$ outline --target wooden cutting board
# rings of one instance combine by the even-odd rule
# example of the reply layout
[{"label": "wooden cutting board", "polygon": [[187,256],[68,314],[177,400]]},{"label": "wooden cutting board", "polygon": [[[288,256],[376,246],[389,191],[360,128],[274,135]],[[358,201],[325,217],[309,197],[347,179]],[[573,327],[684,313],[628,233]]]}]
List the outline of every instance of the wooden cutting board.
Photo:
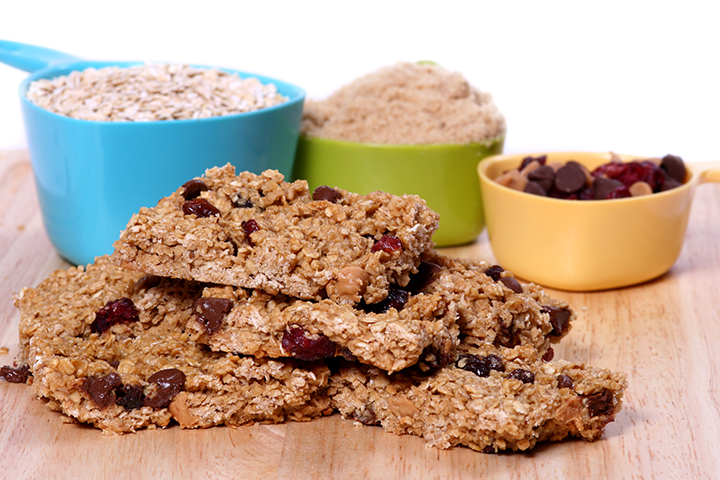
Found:
[{"label": "wooden cutting board", "polygon": [[[426,447],[420,438],[388,434],[378,427],[358,427],[336,415],[306,423],[197,430],[166,429],[145,431],[123,436],[104,436],[97,429],[62,422],[61,416],[48,410],[40,400],[33,398],[28,387],[0,381],[0,478],[16,479],[97,478],[249,478],[253,479],[450,478],[717,478],[720,466],[720,185],[706,184],[697,189],[684,249],[674,268],[662,278],[634,287],[597,293],[576,293],[548,290],[551,295],[569,302],[579,314],[571,333],[555,350],[556,356],[627,372],[629,381],[623,409],[601,440],[591,443],[578,440],[544,444],[525,454],[481,454],[462,447],[444,451]],[[17,315],[10,296],[24,286],[35,285],[52,270],[69,266],[57,254],[44,233],[30,164],[26,152],[0,152],[0,345],[10,349],[0,356],[0,365],[11,364],[18,350]],[[483,234],[474,245],[444,250],[446,254],[494,261],[487,239]]]}]

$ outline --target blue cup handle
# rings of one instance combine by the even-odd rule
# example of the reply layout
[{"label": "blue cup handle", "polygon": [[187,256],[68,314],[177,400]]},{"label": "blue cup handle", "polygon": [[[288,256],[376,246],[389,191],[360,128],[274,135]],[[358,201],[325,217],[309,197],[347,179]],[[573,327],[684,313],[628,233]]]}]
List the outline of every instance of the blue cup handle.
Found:
[{"label": "blue cup handle", "polygon": [[77,62],[81,59],[71,55],[51,49],[4,40],[0,40],[0,62],[27,72],[34,72],[57,64]]}]

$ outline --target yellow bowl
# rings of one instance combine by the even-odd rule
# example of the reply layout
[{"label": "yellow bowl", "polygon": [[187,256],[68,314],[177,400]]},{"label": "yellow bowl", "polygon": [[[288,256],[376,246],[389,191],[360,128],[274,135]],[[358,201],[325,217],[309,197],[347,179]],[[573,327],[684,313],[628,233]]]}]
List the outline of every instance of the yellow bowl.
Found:
[{"label": "yellow bowl", "polygon": [[306,137],[301,135],[298,144],[294,167],[293,177],[307,180],[311,189],[323,184],[362,194],[380,190],[397,195],[414,194],[424,199],[429,207],[440,214],[440,227],[432,238],[437,246],[460,245],[474,241],[485,227],[480,189],[477,177],[477,164],[488,156],[501,153],[504,141],[503,136],[483,143],[427,145],[392,145],[359,143]]},{"label": "yellow bowl", "polygon": [[[705,181],[720,182],[720,169],[700,171],[690,164],[686,181],[682,186],[662,193],[624,199],[581,201],[562,200],[524,193],[498,184],[493,179],[508,169],[517,168],[524,156],[540,156],[546,153],[491,156],[478,166],[488,234],[493,252],[499,264],[520,278],[552,288],[574,291],[592,291],[624,287],[653,279],[667,272],[679,256],[683,243],[695,187]],[[575,160],[592,169],[611,160],[610,153],[572,152],[547,153],[548,162]],[[623,161],[647,157],[620,155]]]}]

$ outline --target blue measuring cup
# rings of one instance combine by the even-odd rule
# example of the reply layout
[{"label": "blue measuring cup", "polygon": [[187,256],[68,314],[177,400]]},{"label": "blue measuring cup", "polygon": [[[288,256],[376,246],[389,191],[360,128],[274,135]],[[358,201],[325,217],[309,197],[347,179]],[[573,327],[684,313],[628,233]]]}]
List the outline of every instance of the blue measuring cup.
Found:
[{"label": "blue measuring cup", "polygon": [[225,72],[238,74],[241,78],[254,77],[264,84],[273,83],[288,102],[252,112],[203,119],[135,122],[106,122],[79,120],[59,115],[39,107],[28,100],[26,93],[31,82],[41,79],[49,79],[92,68],[136,66],[144,62],[106,62],[82,60],[68,54],[41,47],[0,40],[0,62],[31,73],[20,85],[19,92],[29,151],[45,228],[51,241],[61,255],[73,264],[89,264],[98,256],[111,253],[113,244],[132,215],[144,206],[154,206],[159,199],[170,194],[188,180],[203,174],[207,168],[232,164],[237,170],[258,173],[266,169],[277,169],[287,177],[291,176],[300,127],[305,91],[301,88],[279,80],[250,73],[222,68]]}]

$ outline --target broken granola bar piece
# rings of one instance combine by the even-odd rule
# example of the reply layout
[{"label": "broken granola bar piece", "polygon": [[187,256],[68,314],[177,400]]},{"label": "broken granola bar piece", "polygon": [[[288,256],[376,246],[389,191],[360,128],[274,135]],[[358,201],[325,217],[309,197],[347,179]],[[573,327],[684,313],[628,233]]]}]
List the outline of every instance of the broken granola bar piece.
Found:
[{"label": "broken granola bar piece", "polygon": [[[203,287],[195,282],[144,276],[136,272],[122,270],[109,263],[107,257],[99,257],[93,265],[54,272],[37,287],[22,289],[14,300],[21,313],[20,332],[21,354],[18,361],[30,368],[33,378],[32,389],[37,396],[48,400],[47,405],[76,421],[92,424],[107,433],[124,433],[151,426],[167,426],[173,419],[184,428],[210,427],[216,425],[238,425],[256,422],[280,422],[286,419],[303,420],[331,412],[323,393],[330,370],[321,362],[308,363],[289,359],[261,359],[211,351],[189,339],[183,328]],[[100,331],[93,328],[99,312],[110,326]],[[107,314],[107,305],[117,305],[117,299],[125,299],[121,311]],[[114,321],[112,315],[127,319],[127,311],[135,311],[131,321]]]},{"label": "broken granola bar piece", "polygon": [[365,424],[378,425],[395,434],[411,434],[423,437],[429,446],[444,448],[462,445],[484,452],[529,450],[541,441],[558,441],[570,436],[592,441],[601,437],[607,424],[612,422],[621,408],[623,392],[627,385],[624,374],[565,361],[543,362],[533,347],[504,348],[487,345],[479,348],[466,346],[454,364],[436,370],[429,375],[413,369],[393,374],[359,364],[347,364],[331,375],[328,391],[332,404],[344,417]]},{"label": "broken granola bar piece", "polygon": [[206,288],[195,306],[194,315],[187,323],[187,329],[193,340],[210,346],[213,350],[258,356],[281,357],[289,356],[306,360],[314,360],[341,355],[393,372],[406,368],[429,356],[450,355],[458,342],[458,332],[444,298],[441,294],[422,294],[410,296],[405,304],[390,307],[383,311],[365,311],[360,306],[340,305],[328,299],[317,302],[305,301],[280,295],[274,296],[259,290],[215,286]]},{"label": "broken granola bar piece", "polygon": [[259,175],[244,171],[236,176],[234,167],[228,165],[207,170],[202,178],[192,180],[152,208],[143,208],[133,216],[116,244],[112,259],[116,265],[155,275],[263,290],[270,293],[315,300],[329,298],[337,303],[354,304],[360,301],[375,303],[385,299],[390,284],[405,285],[419,263],[419,256],[433,247],[431,238],[438,226],[438,216],[416,195],[395,196],[380,191],[362,195],[336,189],[318,191],[315,200],[305,181],[286,182],[280,172],[268,170]]},{"label": "broken granola bar piece", "polygon": [[470,343],[512,347],[520,345],[531,345],[543,355],[551,349],[551,345],[558,342],[568,334],[576,315],[572,308],[565,302],[549,297],[540,286],[530,283],[521,284],[507,271],[496,265],[470,259],[451,258],[433,251],[423,255],[423,264],[434,265],[431,281],[426,281],[420,291],[426,294],[440,294],[445,297],[461,333]]}]

